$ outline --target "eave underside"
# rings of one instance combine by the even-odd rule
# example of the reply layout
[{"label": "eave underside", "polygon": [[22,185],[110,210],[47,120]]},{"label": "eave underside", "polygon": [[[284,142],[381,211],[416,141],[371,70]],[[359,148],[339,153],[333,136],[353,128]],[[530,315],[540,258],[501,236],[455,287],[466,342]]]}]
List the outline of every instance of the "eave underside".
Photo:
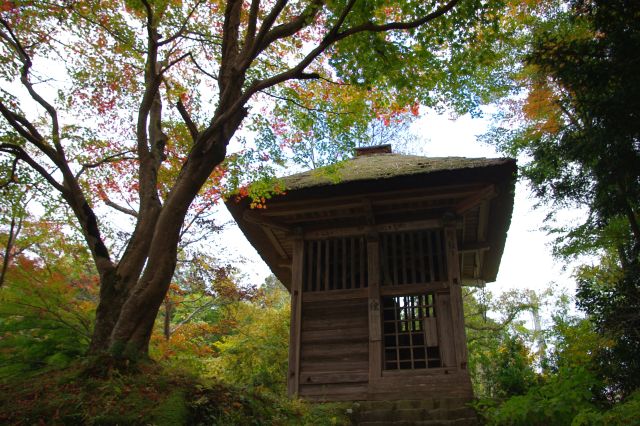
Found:
[{"label": "eave underside", "polygon": [[475,183],[463,185],[450,185],[420,189],[366,193],[357,195],[308,200],[270,202],[265,210],[244,210],[242,220],[259,233],[263,246],[259,251],[283,283],[289,288],[290,265],[293,254],[292,236],[301,236],[305,239],[322,239],[353,235],[367,235],[372,233],[395,232],[442,227],[444,223],[454,222],[457,228],[460,262],[463,284],[479,284],[491,278],[491,272],[483,271],[486,253],[491,250],[488,223],[493,201],[501,191],[493,183]]}]

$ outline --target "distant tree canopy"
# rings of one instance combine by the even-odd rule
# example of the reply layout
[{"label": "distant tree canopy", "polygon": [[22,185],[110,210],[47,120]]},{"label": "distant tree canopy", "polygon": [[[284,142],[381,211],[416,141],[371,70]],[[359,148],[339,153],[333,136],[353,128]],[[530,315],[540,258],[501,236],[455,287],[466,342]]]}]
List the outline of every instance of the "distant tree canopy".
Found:
[{"label": "distant tree canopy", "polygon": [[520,78],[527,95],[510,117],[512,126],[497,128],[487,137],[496,139],[503,150],[513,155],[526,154],[531,159],[521,170],[541,199],[555,206],[578,206],[588,209],[588,220],[571,228],[554,230],[560,235],[555,251],[564,256],[588,253],[601,255],[601,265],[581,268],[578,273],[577,304],[589,315],[599,332],[614,339],[616,344],[600,351],[600,371],[609,381],[606,391],[614,399],[628,394],[640,386],[640,313],[640,231],[638,215],[640,211],[640,80],[637,76],[640,68],[640,3],[632,1],[575,0],[566,5],[560,2],[533,27],[532,40]]}]

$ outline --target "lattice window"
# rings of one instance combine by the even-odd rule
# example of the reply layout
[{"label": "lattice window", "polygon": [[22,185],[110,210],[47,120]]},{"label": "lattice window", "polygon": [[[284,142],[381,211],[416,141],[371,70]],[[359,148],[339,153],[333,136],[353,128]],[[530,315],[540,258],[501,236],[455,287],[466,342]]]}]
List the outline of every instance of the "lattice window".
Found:
[{"label": "lattice window", "polygon": [[349,237],[321,240],[305,240],[304,284],[303,291],[308,292],[364,288],[368,286],[367,279],[367,266],[366,243],[364,236]]},{"label": "lattice window", "polygon": [[381,255],[381,281],[383,286],[387,286],[407,284],[417,284],[444,281],[447,279],[445,266],[446,260],[444,241],[442,230],[422,230],[418,231],[395,233],[386,233],[381,235],[380,247]]},{"label": "lattice window", "polygon": [[382,298],[383,306],[384,361],[384,369],[389,370],[434,368],[441,367],[441,362],[438,339],[434,294],[422,294],[418,295],[391,297]]}]

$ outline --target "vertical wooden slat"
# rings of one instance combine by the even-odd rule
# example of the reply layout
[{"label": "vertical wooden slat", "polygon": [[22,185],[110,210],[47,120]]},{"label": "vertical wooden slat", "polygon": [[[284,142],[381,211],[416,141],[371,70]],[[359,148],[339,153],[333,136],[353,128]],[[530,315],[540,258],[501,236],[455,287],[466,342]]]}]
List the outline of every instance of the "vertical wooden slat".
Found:
[{"label": "vertical wooden slat", "polygon": [[418,245],[418,253],[419,263],[420,275],[421,283],[427,283],[424,257],[425,257],[424,245],[423,238],[424,240],[425,231],[420,231],[417,233]]},{"label": "vertical wooden slat", "polygon": [[350,260],[350,274],[351,288],[354,289],[358,287],[358,283],[356,279],[356,237],[351,237],[350,240],[351,259]]},{"label": "vertical wooden slat", "polygon": [[409,249],[410,247],[409,254],[410,266],[412,273],[412,285],[418,282],[417,270],[416,253],[417,251],[415,245],[415,237],[414,239],[415,232],[411,232],[409,235]]},{"label": "vertical wooden slat", "polygon": [[295,238],[293,242],[292,274],[291,295],[291,319],[290,332],[289,355],[288,395],[292,397],[298,395],[299,385],[300,359],[300,341],[301,323],[303,267],[304,267],[304,241],[300,238]]},{"label": "vertical wooden slat", "polygon": [[455,341],[455,345],[457,364],[463,371],[467,366],[467,356],[466,335],[464,325],[464,317],[460,278],[460,273],[458,260],[457,239],[456,228],[452,226],[445,227],[445,234],[447,269],[450,291],[451,314]]},{"label": "vertical wooden slat", "polygon": [[441,236],[441,232],[436,230],[435,235],[435,242],[437,257],[436,263],[438,267],[439,276],[439,280],[442,281],[447,280],[445,273],[446,269],[445,268],[446,256],[443,252],[443,242]]},{"label": "vertical wooden slat", "polygon": [[408,295],[405,299],[405,305],[407,308],[407,313],[406,317],[407,321],[407,330],[409,337],[409,348],[410,354],[411,368],[415,368],[414,361],[413,344],[414,314],[413,307],[414,309],[413,297]]},{"label": "vertical wooden slat", "polygon": [[341,287],[339,287],[340,276],[338,268],[338,248],[341,241],[333,240],[331,250],[333,250],[333,279],[331,289],[333,290],[337,290]]},{"label": "vertical wooden slat", "polygon": [[347,252],[347,239],[348,238],[345,237],[341,238],[342,242],[342,279],[340,287],[341,288],[345,289],[350,288],[349,284],[347,281],[347,265],[348,261]]},{"label": "vertical wooden slat", "polygon": [[433,282],[437,280],[435,274],[437,267],[435,264],[436,258],[434,251],[432,237],[434,231],[426,231],[426,238],[427,250],[428,254],[429,266],[430,282]]},{"label": "vertical wooden slat", "polygon": [[381,268],[379,274],[380,272],[380,286],[385,286],[389,282],[388,273],[388,261],[389,257],[388,252],[388,234],[379,234],[379,240],[380,260],[379,258]]},{"label": "vertical wooden slat", "polygon": [[316,274],[315,285],[316,291],[323,291],[322,272],[322,240],[318,240],[314,242],[316,257],[316,262],[315,266]]},{"label": "vertical wooden slat", "polygon": [[400,306],[398,302],[398,298],[393,298],[393,327],[395,332],[396,346],[396,368],[400,370],[400,342],[399,338],[400,334],[399,334],[402,330],[400,324],[401,315],[400,314]]},{"label": "vertical wooden slat", "polygon": [[359,237],[359,248],[360,246],[359,254],[359,258],[360,284],[360,288],[364,288],[368,284],[365,278],[365,269],[366,265],[365,261],[366,249],[364,237]]},{"label": "vertical wooden slat", "polygon": [[426,346],[431,347],[439,346],[438,345],[437,320],[435,317],[425,317],[423,321],[424,321],[424,329]]},{"label": "vertical wooden slat", "polygon": [[402,284],[407,284],[408,282],[407,259],[408,255],[406,251],[406,233],[400,233],[400,251],[402,270]]},{"label": "vertical wooden slat", "polygon": [[330,290],[329,284],[330,270],[330,241],[325,239],[324,244],[325,248],[324,265],[323,264],[324,270],[324,290],[326,291]]},{"label": "vertical wooden slat", "polygon": [[371,383],[380,379],[382,374],[382,339],[381,320],[382,322],[380,307],[381,303],[380,298],[380,285],[379,281],[380,261],[379,241],[377,235],[368,237],[367,242],[368,293],[369,334],[369,382]]},{"label": "vertical wooden slat", "polygon": [[393,280],[392,285],[398,285],[398,268],[397,249],[397,245],[396,238],[397,240],[397,235],[392,233],[393,234],[390,234],[392,255],[393,276]]},{"label": "vertical wooden slat", "polygon": [[304,268],[306,273],[303,287],[305,291],[316,291],[315,284],[313,280],[313,249],[314,241],[304,241],[305,248],[306,260],[305,259]]}]

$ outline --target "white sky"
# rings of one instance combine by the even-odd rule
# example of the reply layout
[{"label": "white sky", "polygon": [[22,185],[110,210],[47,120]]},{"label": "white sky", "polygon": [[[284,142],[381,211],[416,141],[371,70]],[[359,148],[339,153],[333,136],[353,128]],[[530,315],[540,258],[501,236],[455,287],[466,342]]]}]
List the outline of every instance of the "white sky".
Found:
[{"label": "white sky", "polygon": [[[541,209],[533,209],[535,202],[524,182],[519,182],[516,188],[515,205],[504,253],[496,282],[487,284],[486,288],[496,295],[504,290],[517,288],[522,289],[543,290],[552,282],[567,290],[570,295],[574,294],[575,286],[571,276],[571,267],[563,271],[562,264],[555,262],[551,255],[550,243],[553,239],[540,230],[546,213]],[[476,136],[485,132],[488,122],[483,119],[474,119],[466,115],[454,121],[448,116],[430,113],[418,120],[411,130],[424,141],[423,147],[416,147],[420,155],[437,157],[446,156],[477,157],[500,157],[493,147],[476,141]],[[242,268],[251,284],[260,284],[270,272],[262,260],[235,225],[230,225],[223,237],[230,250],[241,254],[247,261]],[[222,214],[226,220],[233,220],[225,208]]]}]

